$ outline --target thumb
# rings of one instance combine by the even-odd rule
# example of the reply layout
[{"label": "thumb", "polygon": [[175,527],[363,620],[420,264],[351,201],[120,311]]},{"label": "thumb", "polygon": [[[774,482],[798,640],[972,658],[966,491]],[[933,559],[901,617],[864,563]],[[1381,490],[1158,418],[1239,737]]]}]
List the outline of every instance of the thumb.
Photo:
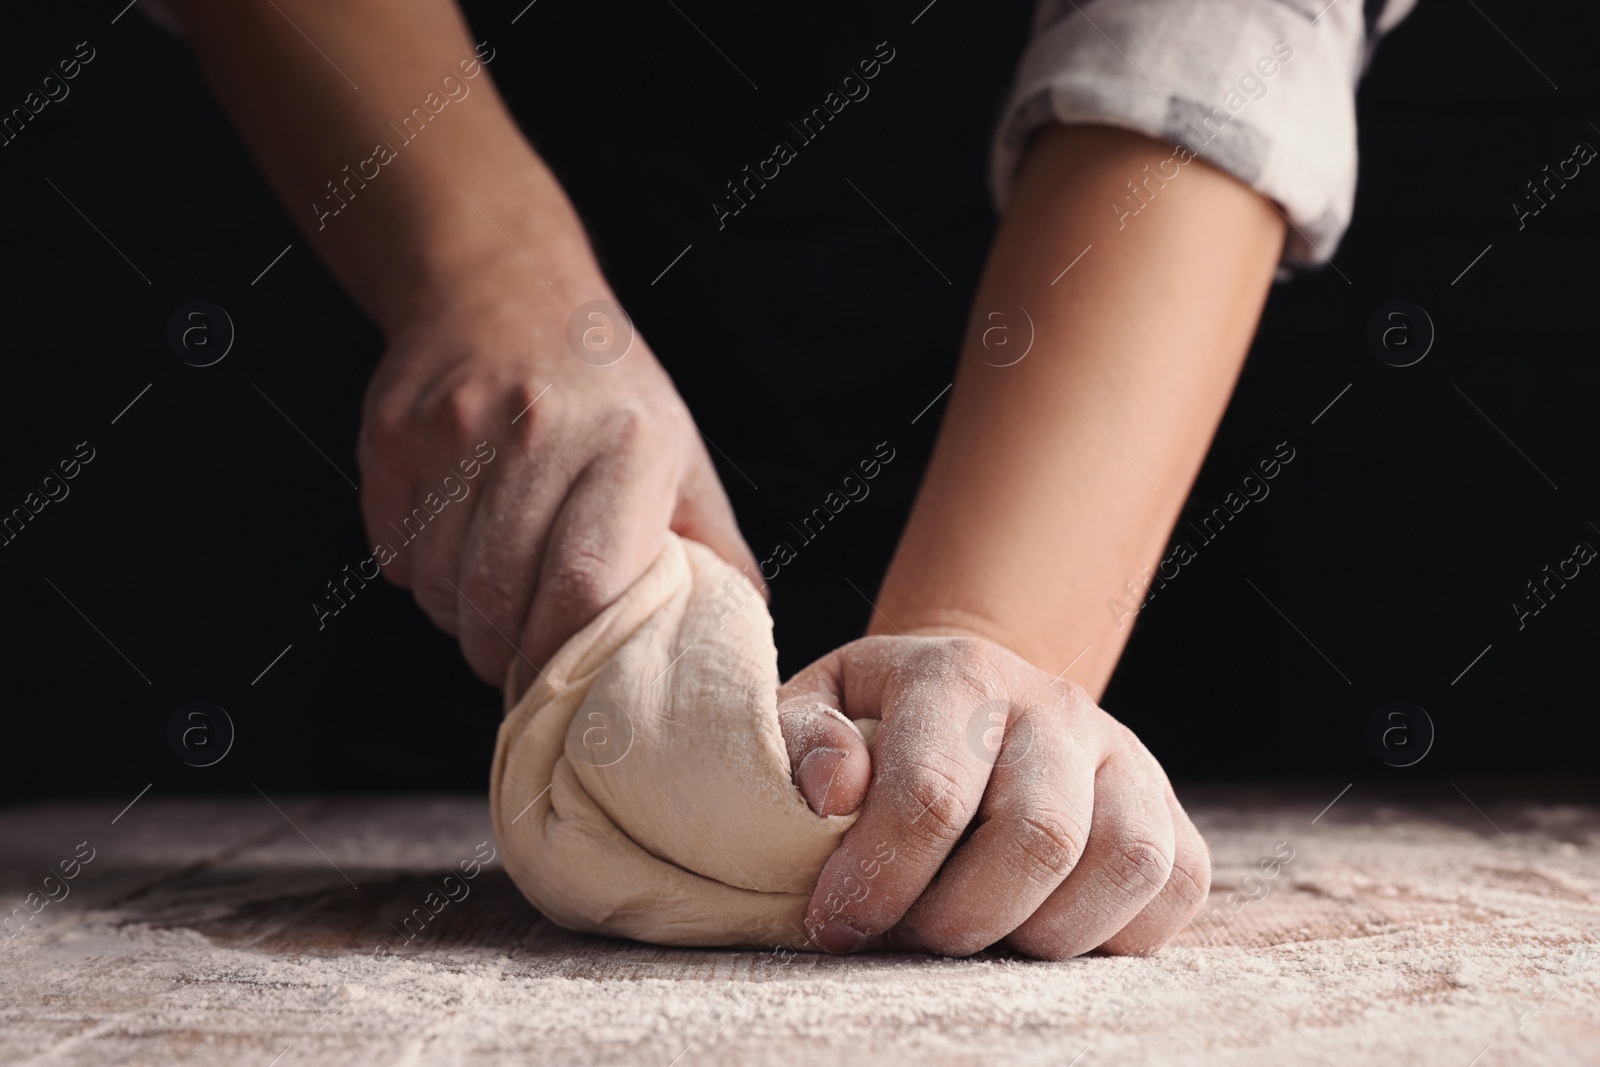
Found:
[{"label": "thumb", "polygon": [[840,711],[811,694],[780,704],[778,714],[797,786],[813,812],[821,816],[846,815],[857,810],[865,798],[871,778],[872,763],[866,742],[858,729]]}]

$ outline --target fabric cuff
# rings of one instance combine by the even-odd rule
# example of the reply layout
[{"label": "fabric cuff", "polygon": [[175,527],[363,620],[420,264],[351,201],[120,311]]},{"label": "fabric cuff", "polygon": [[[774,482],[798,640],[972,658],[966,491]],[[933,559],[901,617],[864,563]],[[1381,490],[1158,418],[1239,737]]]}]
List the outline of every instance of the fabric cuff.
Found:
[{"label": "fabric cuff", "polygon": [[[1018,165],[1034,132],[1049,123],[1111,125],[1184,148],[1256,189],[1277,204],[1290,222],[1283,259],[1290,267],[1322,266],[1331,257],[1351,218],[1357,167],[1354,92],[1368,54],[1362,5],[1350,0],[1248,0],[1043,0],[1036,10],[1033,33],[997,131],[991,159],[991,183],[997,205],[1003,212]],[[1119,216],[1141,205],[1131,192],[1126,204],[1109,208]]]}]

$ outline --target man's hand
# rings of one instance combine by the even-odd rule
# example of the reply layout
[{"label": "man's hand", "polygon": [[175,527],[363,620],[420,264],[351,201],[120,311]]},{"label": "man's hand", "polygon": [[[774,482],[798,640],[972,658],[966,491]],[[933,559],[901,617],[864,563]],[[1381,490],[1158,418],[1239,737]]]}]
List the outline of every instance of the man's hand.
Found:
[{"label": "man's hand", "polygon": [[[392,333],[388,350],[369,388],[359,446],[363,513],[371,537],[397,546],[399,555],[383,569],[391,580],[410,589],[434,623],[457,637],[476,674],[493,685],[506,683],[508,665],[516,664],[511,697],[519,697],[551,654],[633,582],[656,559],[669,529],[708,545],[761,586],[757,562],[744,542],[718,478],[684,404],[643,340],[635,335],[624,357],[605,367],[580,359],[568,346],[568,318],[585,297],[610,298],[597,277],[587,293],[568,283],[553,292],[510,269],[482,271],[454,286],[462,295],[442,301]],[[432,492],[486,439],[496,452],[464,502],[447,506],[409,544],[397,540],[402,522]]]},{"label": "man's hand", "polygon": [[[200,61],[264,171],[320,256],[386,334],[388,350],[369,388],[359,444],[363,514],[371,537],[397,550],[382,569],[414,595],[436,624],[459,636],[471,667],[491,685],[509,681],[517,697],[560,644],[631,583],[654,559],[669,528],[706,544],[762,584],[688,411],[641,338],[612,366],[583,361],[568,345],[568,322],[581,304],[612,298],[570,202],[503,106],[489,72],[496,49],[472,38],[455,0],[237,0],[227,4],[174,0]],[[426,116],[426,136],[408,134],[393,121],[441,93],[450,98]],[[486,440],[494,458],[461,496],[461,461],[475,462]],[[390,152],[362,176],[348,164],[374,156],[375,140]]]},{"label": "man's hand", "polygon": [[[1178,802],[1159,764],[1131,732],[1094,704],[1081,686],[1058,681],[992,642],[973,637],[879,636],[852,642],[804,669],[779,690],[780,717],[799,786],[815,812],[833,815],[861,809],[861,815],[824,868],[808,911],[807,931],[824,950],[845,953],[886,932],[890,946],[958,957],[1001,942],[1034,957],[1059,960],[1097,948],[1116,954],[1154,953],[1184,927],[1207,898],[1211,866],[1206,845]],[[870,758],[857,732],[828,708],[881,721]]]}]

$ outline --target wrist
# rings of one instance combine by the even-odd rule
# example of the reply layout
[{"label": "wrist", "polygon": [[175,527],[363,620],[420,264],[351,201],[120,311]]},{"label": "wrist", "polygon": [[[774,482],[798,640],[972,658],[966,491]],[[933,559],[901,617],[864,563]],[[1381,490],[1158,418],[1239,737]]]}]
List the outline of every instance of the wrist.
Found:
[{"label": "wrist", "polygon": [[496,237],[500,247],[462,242],[430,247],[414,278],[392,288],[377,319],[389,341],[444,318],[481,325],[512,324],[521,329],[533,325],[559,341],[567,317],[578,305],[593,299],[614,299],[608,284],[585,246],[560,247],[512,238],[516,247]]},{"label": "wrist", "polygon": [[373,220],[380,226],[394,228],[387,239],[368,243],[388,260],[364,264],[361,273],[375,283],[364,302],[390,339],[420,320],[436,317],[447,308],[464,305],[496,312],[542,306],[564,315],[584,300],[612,297],[580,222],[552,175],[532,156],[515,165],[448,176],[440,172],[416,176],[430,191],[425,198],[419,191],[396,204],[389,218]]},{"label": "wrist", "polygon": [[882,609],[875,611],[866,632],[870,636],[939,637],[977,638],[1013,649],[1016,638],[1003,624],[979,614],[954,607],[931,607],[902,608],[891,614]]}]

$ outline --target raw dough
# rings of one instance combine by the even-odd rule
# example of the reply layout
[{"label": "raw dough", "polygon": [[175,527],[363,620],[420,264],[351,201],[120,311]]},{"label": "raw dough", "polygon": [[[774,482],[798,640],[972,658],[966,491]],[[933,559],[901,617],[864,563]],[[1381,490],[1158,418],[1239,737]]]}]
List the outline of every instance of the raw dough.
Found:
[{"label": "raw dough", "polygon": [[803,917],[821,868],[856,815],[821,817],[812,812],[794,783],[777,713],[778,677],[771,619],[760,597],[741,574],[702,545],[671,535],[663,553],[626,593],[561,648],[526,695],[509,711],[499,731],[490,784],[491,813],[506,868],[523,893],[552,921],[571,929],[675,945],[805,945]]}]

